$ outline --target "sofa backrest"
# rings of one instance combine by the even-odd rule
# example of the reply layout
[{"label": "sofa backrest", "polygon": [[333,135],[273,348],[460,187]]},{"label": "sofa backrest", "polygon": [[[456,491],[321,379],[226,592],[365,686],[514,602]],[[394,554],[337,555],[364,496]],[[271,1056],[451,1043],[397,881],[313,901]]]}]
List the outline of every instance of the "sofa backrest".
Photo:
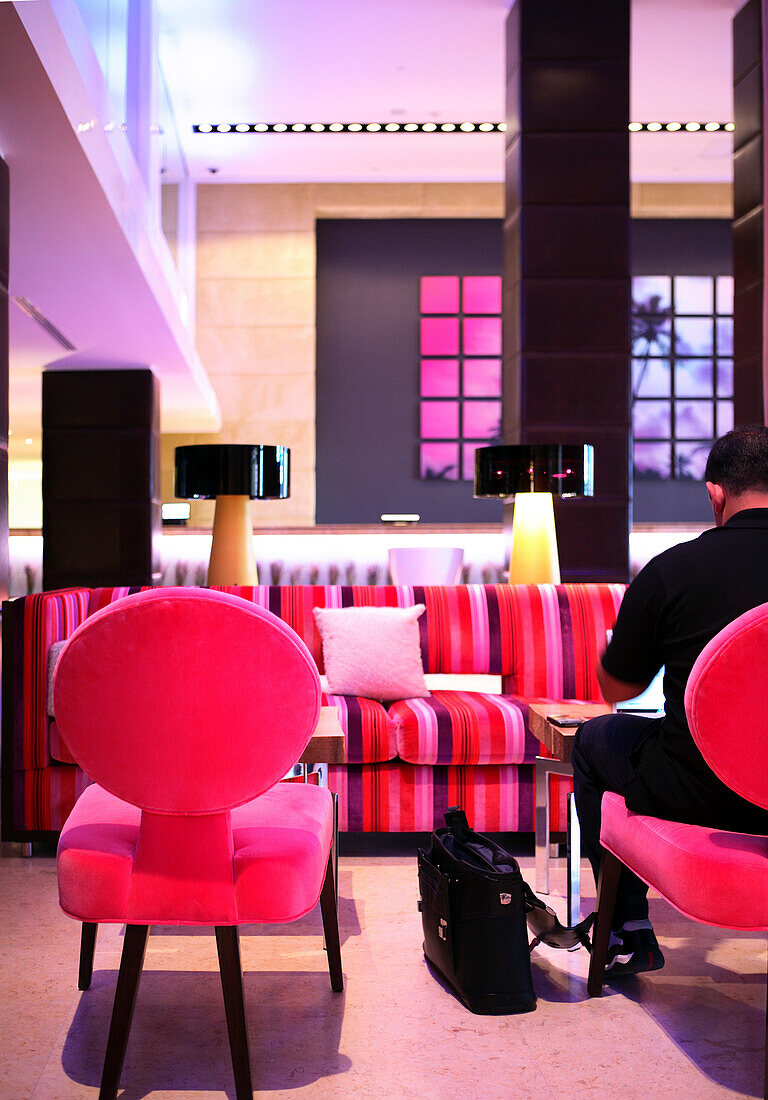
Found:
[{"label": "sofa backrest", "polygon": [[[293,628],[308,647],[321,672],[323,668],[321,641],[312,612],[314,607],[426,605],[426,614],[420,618],[420,639],[425,673],[503,675],[505,691],[531,698],[599,700],[596,668],[608,628],[612,628],[625,587],[615,583],[552,585],[469,585],[422,587],[372,586],[228,586],[224,589],[270,610]],[[49,647],[55,642],[68,637],[89,614],[138,589],[121,587],[44,592],[11,601],[5,622],[3,663],[6,670],[5,690],[12,692],[11,718],[14,768],[43,768],[50,762],[49,725],[46,703]],[[57,760],[69,757],[53,748]]]},{"label": "sofa backrest", "polygon": [[[605,644],[607,630],[612,628],[626,586],[619,584],[597,583],[589,584],[541,585],[373,586],[224,586],[222,590],[238,595],[272,611],[295,630],[309,648],[320,670],[324,671],[321,640],[312,611],[316,607],[408,607],[423,602],[427,608],[419,623],[422,658],[425,673],[468,674],[494,674],[510,678],[509,690],[525,695],[591,699],[600,698],[596,677],[597,658]],[[89,614],[131,589],[92,589]]]}]

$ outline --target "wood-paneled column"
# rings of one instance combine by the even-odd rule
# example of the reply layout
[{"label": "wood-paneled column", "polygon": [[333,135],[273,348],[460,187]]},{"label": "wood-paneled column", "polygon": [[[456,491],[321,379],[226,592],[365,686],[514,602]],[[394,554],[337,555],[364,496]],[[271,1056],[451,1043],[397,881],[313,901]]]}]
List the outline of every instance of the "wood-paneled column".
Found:
[{"label": "wood-paneled column", "polygon": [[8,438],[9,416],[9,301],[8,297],[9,267],[10,182],[8,166],[0,157],[0,600],[8,599],[9,589],[9,538],[8,515]]},{"label": "wood-paneled column", "polygon": [[[629,0],[584,0],[570,5],[558,0],[517,0],[507,19],[507,122],[504,287],[504,434],[506,442],[591,443],[595,446],[595,498],[556,504],[556,520],[563,580],[627,580],[630,515],[630,388],[629,361],[630,267],[629,234]],[[506,505],[504,525],[511,525],[512,505]]]},{"label": "wood-paneled column", "polygon": [[734,182],[733,258],[734,262],[734,420],[737,425],[765,422],[765,390],[763,356],[764,324],[764,116],[763,49],[760,0],[749,0],[733,19],[734,139],[733,177]]}]

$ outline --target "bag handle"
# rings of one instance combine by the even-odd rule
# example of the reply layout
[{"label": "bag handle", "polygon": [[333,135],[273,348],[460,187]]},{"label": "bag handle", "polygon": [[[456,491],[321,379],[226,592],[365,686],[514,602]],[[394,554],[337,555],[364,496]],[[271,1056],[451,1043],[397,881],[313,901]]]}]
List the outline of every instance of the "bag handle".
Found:
[{"label": "bag handle", "polygon": [[456,806],[454,806],[445,811],[444,818],[446,825],[454,837],[460,841],[464,841],[470,836],[471,830],[469,826],[465,811]]}]

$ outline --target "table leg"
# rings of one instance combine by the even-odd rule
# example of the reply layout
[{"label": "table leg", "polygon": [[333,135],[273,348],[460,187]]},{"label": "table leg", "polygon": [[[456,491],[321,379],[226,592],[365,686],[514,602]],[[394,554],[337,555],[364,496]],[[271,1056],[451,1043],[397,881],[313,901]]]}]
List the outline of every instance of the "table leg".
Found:
[{"label": "table leg", "polygon": [[535,879],[537,893],[549,894],[549,771],[546,758],[537,757],[535,763]]},{"label": "table leg", "polygon": [[574,796],[572,792],[568,798],[567,811],[567,906],[568,922],[571,927],[579,922],[581,918],[580,873],[581,852],[580,835],[580,826],[576,809]]}]

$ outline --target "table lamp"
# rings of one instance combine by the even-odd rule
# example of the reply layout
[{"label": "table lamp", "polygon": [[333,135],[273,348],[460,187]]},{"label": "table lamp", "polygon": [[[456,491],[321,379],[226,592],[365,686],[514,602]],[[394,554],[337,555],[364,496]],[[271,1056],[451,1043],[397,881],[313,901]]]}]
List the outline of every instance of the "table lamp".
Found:
[{"label": "table lamp", "polygon": [[208,577],[208,583],[214,585],[256,585],[258,581],[253,545],[253,528],[250,510],[250,499],[283,499],[289,496],[290,470],[290,450],[284,446],[274,445],[211,444],[182,446],[175,449],[175,496],[188,499],[216,499]]},{"label": "table lamp", "polygon": [[589,445],[535,445],[496,445],[478,448],[475,453],[474,496],[480,497],[514,498],[514,505],[509,582],[519,584],[560,583],[560,570],[554,518],[553,497],[591,496],[593,492],[593,447]]}]

